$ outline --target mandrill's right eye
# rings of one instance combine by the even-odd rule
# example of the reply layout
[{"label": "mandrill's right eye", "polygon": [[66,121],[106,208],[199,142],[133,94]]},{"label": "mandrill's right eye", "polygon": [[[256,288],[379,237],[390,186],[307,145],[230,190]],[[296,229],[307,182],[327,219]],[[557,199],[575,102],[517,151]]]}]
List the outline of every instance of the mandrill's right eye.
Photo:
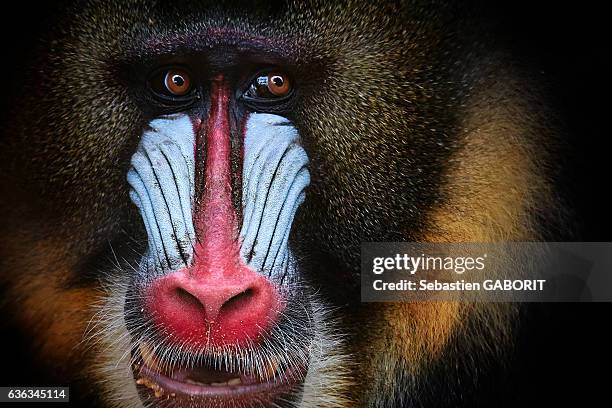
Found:
[{"label": "mandrill's right eye", "polygon": [[177,70],[170,70],[166,72],[164,80],[164,84],[167,91],[172,94],[176,96],[182,96],[187,94],[191,89],[191,80],[189,75],[185,71]]},{"label": "mandrill's right eye", "polygon": [[150,78],[149,82],[151,90],[158,99],[165,104],[176,105],[182,105],[192,102],[195,96],[194,87],[192,77],[186,69],[180,68],[172,67],[158,71]]}]

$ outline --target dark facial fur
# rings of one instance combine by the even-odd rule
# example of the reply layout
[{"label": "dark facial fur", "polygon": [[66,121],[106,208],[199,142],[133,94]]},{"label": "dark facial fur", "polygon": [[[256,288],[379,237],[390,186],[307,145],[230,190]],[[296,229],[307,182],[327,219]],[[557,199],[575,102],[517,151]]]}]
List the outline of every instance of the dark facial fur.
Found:
[{"label": "dark facial fur", "polygon": [[[116,5],[92,1],[67,8],[46,41],[15,110],[1,150],[3,213],[0,279],[5,286],[17,324],[35,337],[32,347],[46,368],[60,366],[59,379],[84,377],[102,393],[102,404],[139,404],[129,369],[130,339],[123,320],[126,295],[129,303],[132,270],[146,249],[146,237],[138,211],[130,201],[126,175],[144,127],[158,112],[143,97],[142,68],[173,56],[249,54],[265,62],[281,61],[296,83],[296,95],[285,115],[295,124],[310,161],[311,183],[293,226],[290,245],[298,256],[304,303],[309,303],[314,317],[305,324],[323,351],[307,377],[300,406],[424,406],[443,394],[442,406],[454,405],[473,386],[457,381],[501,354],[510,337],[517,311],[510,307],[444,304],[392,305],[360,304],[358,288],[359,243],[365,241],[472,241],[537,239],[547,233],[539,224],[550,205],[551,182],[540,170],[548,163],[553,136],[541,117],[532,113],[538,100],[531,82],[504,55],[498,54],[458,8],[413,2],[394,4],[328,3],[228,4],[189,2],[166,5],[133,1]],[[209,62],[214,67],[234,64],[222,58]],[[212,31],[226,33],[213,39],[203,33]]]}]

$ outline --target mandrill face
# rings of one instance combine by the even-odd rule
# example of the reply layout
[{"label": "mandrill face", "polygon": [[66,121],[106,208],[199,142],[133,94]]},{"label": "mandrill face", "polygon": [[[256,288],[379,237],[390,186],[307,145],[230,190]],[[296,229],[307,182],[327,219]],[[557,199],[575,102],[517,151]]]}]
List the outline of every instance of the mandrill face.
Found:
[{"label": "mandrill face", "polygon": [[[147,240],[141,257],[118,267],[129,268],[129,279],[112,287],[125,287],[124,293],[112,292],[110,305],[123,304],[122,316],[103,308],[100,315],[123,321],[125,327],[111,336],[129,339],[116,351],[132,370],[138,395],[144,404],[234,407],[300,403],[305,393],[313,393],[313,401],[326,393],[316,379],[327,374],[343,385],[345,369],[341,366],[326,374],[328,362],[343,359],[340,341],[329,328],[322,301],[317,299],[315,286],[308,282],[290,240],[296,214],[306,197],[310,182],[309,157],[296,124],[289,117],[297,95],[288,60],[274,49],[262,60],[254,35],[228,28],[207,27],[187,38],[188,44],[200,47],[189,51],[154,54],[127,80],[144,84],[137,97],[142,111],[150,111],[126,173],[130,199],[138,210]],[[145,47],[160,39],[154,36],[145,40]],[[237,38],[242,42],[240,48],[233,45]]]},{"label": "mandrill face", "polygon": [[528,88],[500,55],[488,56],[486,41],[471,41],[476,26],[456,19],[453,7],[403,2],[399,4],[331,4],[327,2],[256,4],[180,1],[167,4],[136,1],[110,3],[92,0],[62,9],[40,50],[2,141],[0,160],[3,223],[0,227],[0,279],[15,326],[31,340],[27,349],[52,384],[72,385],[71,397],[100,406],[157,407],[362,407],[421,406],[441,395],[464,397],[472,383],[457,375],[485,369],[480,358],[497,354],[508,339],[515,308],[504,304],[368,304],[359,302],[360,242],[389,241],[472,242],[503,240],[538,240],[536,221],[549,204],[549,182],[534,169],[545,168],[547,137],[523,96]]},{"label": "mandrill face", "polygon": [[[139,209],[147,233],[147,248],[137,267],[125,298],[125,322],[132,338],[132,365],[141,396],[146,400],[170,396],[174,403],[181,400],[228,406],[239,404],[271,403],[281,398],[290,401],[301,392],[312,358],[322,359],[312,354],[322,341],[314,336],[314,308],[312,290],[303,284],[295,256],[287,243],[295,214],[303,201],[309,181],[308,156],[301,144],[297,128],[284,116],[245,110],[243,100],[253,105],[263,103],[273,106],[291,97],[292,89],[288,77],[276,73],[258,74],[242,96],[235,99],[237,92],[221,73],[197,86],[188,72],[169,69],[152,88],[160,90],[159,99],[193,99],[189,110],[160,116],[149,122],[142,136],[127,176],[132,200]],[[223,72],[231,71],[231,67],[223,67]]]}]

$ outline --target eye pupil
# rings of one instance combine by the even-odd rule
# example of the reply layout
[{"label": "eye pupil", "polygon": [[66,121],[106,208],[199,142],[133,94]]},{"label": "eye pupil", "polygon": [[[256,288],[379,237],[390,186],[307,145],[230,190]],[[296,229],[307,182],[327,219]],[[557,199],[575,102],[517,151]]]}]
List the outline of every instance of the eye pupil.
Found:
[{"label": "eye pupil", "polygon": [[271,80],[277,87],[281,87],[283,85],[284,81],[282,77],[278,76],[273,76],[271,79]]},{"label": "eye pupil", "polygon": [[269,91],[273,96],[280,97],[287,95],[291,89],[290,84],[286,77],[281,74],[275,73],[268,75],[268,80],[267,87]]},{"label": "eye pupil", "polygon": [[185,84],[185,80],[179,75],[174,75],[172,78],[172,82],[176,85],[180,87],[181,87]]}]

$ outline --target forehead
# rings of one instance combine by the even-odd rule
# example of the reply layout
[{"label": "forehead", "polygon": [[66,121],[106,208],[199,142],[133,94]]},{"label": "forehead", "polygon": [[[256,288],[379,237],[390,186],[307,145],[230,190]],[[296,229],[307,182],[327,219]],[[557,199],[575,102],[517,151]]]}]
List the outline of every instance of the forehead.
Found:
[{"label": "forehead", "polygon": [[139,38],[135,38],[125,50],[129,55],[146,59],[149,56],[196,53],[201,52],[208,53],[215,50],[228,57],[235,54],[242,55],[254,54],[260,57],[268,56],[271,58],[296,59],[302,48],[299,40],[287,35],[276,35],[272,33],[255,33],[249,26],[241,25],[237,22],[226,21],[215,25],[205,24],[194,25],[186,29],[172,29],[159,32],[149,31],[145,33]]},{"label": "forehead", "polygon": [[170,4],[163,2],[152,4],[145,2],[136,1],[132,7],[127,7],[118,15],[107,10],[114,3],[96,2],[83,10],[84,15],[76,18],[73,23],[78,34],[85,32],[92,38],[107,37],[107,44],[114,44],[107,50],[112,54],[120,53],[142,58],[154,55],[197,52],[206,52],[212,49],[232,49],[239,53],[251,52],[277,54],[290,58],[296,57],[299,53],[298,49],[307,43],[308,31],[302,26],[305,22],[293,8],[284,2],[277,2],[262,7],[258,2],[226,2],[186,1],[178,0]]},{"label": "forehead", "polygon": [[82,9],[82,15],[71,18],[71,25],[75,26],[77,31],[72,37],[102,39],[107,48],[102,51],[112,59],[117,56],[125,55],[139,58],[158,55],[206,51],[215,48],[227,47],[242,52],[271,53],[292,60],[306,60],[348,54],[357,54],[361,51],[381,53],[388,49],[383,43],[387,42],[401,23],[398,16],[381,13],[382,5],[372,5],[366,2],[361,6],[350,3],[339,5],[334,2],[311,2],[272,1],[260,2],[194,1],[150,2],[135,0],[127,7],[119,2],[94,0]]}]

